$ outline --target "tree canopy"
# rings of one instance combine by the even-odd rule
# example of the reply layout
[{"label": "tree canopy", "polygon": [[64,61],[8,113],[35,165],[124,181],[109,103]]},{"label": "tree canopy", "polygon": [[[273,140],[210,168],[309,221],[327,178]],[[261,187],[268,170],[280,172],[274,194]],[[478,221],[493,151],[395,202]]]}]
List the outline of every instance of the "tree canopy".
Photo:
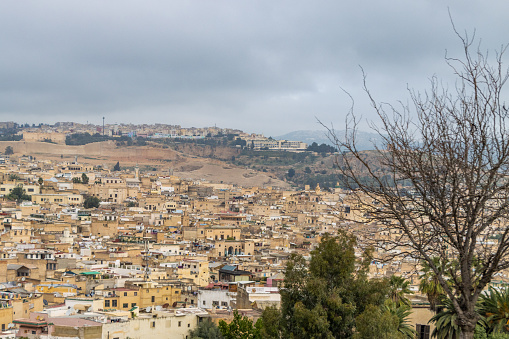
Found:
[{"label": "tree canopy", "polygon": [[387,295],[388,289],[387,281],[374,279],[368,280],[366,276],[367,265],[369,264],[369,252],[364,258],[356,259],[354,248],[356,242],[354,237],[342,232],[334,238],[326,235],[315,250],[311,251],[311,258],[309,265],[301,255],[291,255],[286,267],[284,287],[281,291],[282,304],[281,309],[281,331],[284,338],[348,338],[352,336],[355,325],[355,318],[363,312],[367,306],[381,307]]}]

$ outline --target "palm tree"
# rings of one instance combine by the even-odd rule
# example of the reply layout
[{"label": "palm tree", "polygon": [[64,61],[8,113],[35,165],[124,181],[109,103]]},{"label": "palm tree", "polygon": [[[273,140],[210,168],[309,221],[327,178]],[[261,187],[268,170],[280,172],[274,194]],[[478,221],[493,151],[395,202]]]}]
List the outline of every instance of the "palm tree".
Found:
[{"label": "palm tree", "polygon": [[399,276],[394,275],[390,277],[389,286],[389,298],[395,303],[398,308],[404,305],[411,306],[411,302],[406,296],[414,293],[409,289],[410,282],[404,278]]},{"label": "palm tree", "polygon": [[480,299],[479,313],[486,318],[485,319],[489,333],[495,332],[509,332],[509,287],[504,288],[506,289],[498,290],[493,288],[489,288],[489,292],[481,294]]},{"label": "palm tree", "polygon": [[[423,267],[422,269],[423,273],[420,277],[419,291],[422,293],[427,295],[428,300],[430,304],[430,310],[436,312],[436,308],[438,303],[443,295],[444,295],[444,291],[438,279],[438,276],[433,270],[427,262],[422,262]],[[439,257],[434,257],[433,262],[435,266],[439,272],[445,272],[446,268],[446,264],[440,261]]]},{"label": "palm tree", "polygon": [[433,316],[429,322],[435,323],[435,328],[432,333],[432,338],[443,339],[458,339],[460,335],[460,329],[457,323],[457,315],[451,300],[447,298],[442,298],[441,303],[444,307],[441,311]]},{"label": "palm tree", "polygon": [[382,310],[389,312],[397,317],[398,321],[398,331],[407,339],[414,339],[416,336],[416,332],[412,326],[409,322],[408,318],[411,313],[411,307],[406,305],[399,306],[394,302],[390,300],[386,300]]}]

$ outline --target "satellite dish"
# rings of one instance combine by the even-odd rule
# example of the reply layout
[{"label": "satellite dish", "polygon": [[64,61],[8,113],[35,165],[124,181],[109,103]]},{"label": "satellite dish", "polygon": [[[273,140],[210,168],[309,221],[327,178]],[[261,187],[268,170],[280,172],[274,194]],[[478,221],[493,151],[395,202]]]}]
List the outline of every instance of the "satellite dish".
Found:
[{"label": "satellite dish", "polygon": [[147,307],[146,310],[147,313],[151,312],[152,307],[151,309],[151,307]]},{"label": "satellite dish", "polygon": [[18,283],[17,286],[20,287],[23,285],[20,283]]},{"label": "satellite dish", "polygon": [[21,280],[24,281],[27,279],[24,277],[23,276]]}]

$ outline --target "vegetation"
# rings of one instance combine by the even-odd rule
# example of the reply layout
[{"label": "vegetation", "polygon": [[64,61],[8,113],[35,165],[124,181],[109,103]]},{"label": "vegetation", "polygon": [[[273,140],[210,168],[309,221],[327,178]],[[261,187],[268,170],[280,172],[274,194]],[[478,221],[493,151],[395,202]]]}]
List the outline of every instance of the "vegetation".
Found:
[{"label": "vegetation", "polygon": [[13,148],[11,146],[7,146],[5,149],[4,154],[6,155],[10,155],[14,154]]},{"label": "vegetation", "polygon": [[316,249],[311,252],[311,259],[308,265],[302,256],[292,255],[287,264],[285,272],[285,287],[281,292],[282,303],[281,310],[281,328],[282,338],[348,338],[352,336],[356,317],[363,313],[368,306],[381,307],[387,295],[388,289],[388,281],[372,279],[368,281],[366,274],[369,263],[369,252],[360,262],[356,259],[354,251],[355,239],[351,236],[341,232],[337,237],[325,236]]},{"label": "vegetation", "polygon": [[411,306],[411,303],[407,296],[414,293],[410,289],[410,282],[399,276],[394,275],[390,278],[389,285],[389,298],[394,302],[397,307],[406,306]]},{"label": "vegetation", "polygon": [[423,273],[420,278],[419,291],[424,294],[426,294],[430,305],[430,310],[436,312],[438,304],[444,295],[444,290],[441,285],[439,279],[439,275],[446,276],[446,261],[441,260],[439,257],[433,257],[432,260],[435,270],[433,270],[429,264],[425,261],[422,262],[423,267],[422,271]]},{"label": "vegetation", "polygon": [[113,171],[119,171],[121,170],[119,162],[117,162],[113,168]]},{"label": "vegetation", "polygon": [[84,201],[84,208],[88,208],[86,209],[93,208],[98,208],[100,204],[100,199],[97,197],[92,196],[88,196]]},{"label": "vegetation", "polygon": [[223,339],[220,329],[216,326],[214,322],[206,320],[202,320],[198,325],[196,329],[190,331],[189,335],[191,339]]},{"label": "vegetation", "polygon": [[82,173],[81,180],[81,181],[83,184],[87,184],[89,183],[89,179],[87,175],[84,173]]},{"label": "vegetation", "polygon": [[13,201],[17,201],[18,203],[24,201],[29,201],[31,200],[31,196],[27,195],[25,190],[22,185],[17,185],[19,186],[14,187],[11,191],[7,196],[7,199]]},{"label": "vegetation", "polygon": [[253,321],[246,316],[241,316],[235,309],[233,319],[229,324],[222,320],[219,323],[219,328],[224,339],[262,339],[261,334],[262,321],[260,319],[253,325]]},{"label": "vegetation", "polygon": [[66,145],[83,145],[95,142],[99,142],[109,140],[109,136],[104,136],[98,133],[91,135],[91,134],[87,132],[88,133],[77,133],[71,134],[66,137],[66,142],[65,140]]},{"label": "vegetation", "polygon": [[[504,104],[502,95],[509,73],[502,64],[503,50],[493,54],[493,58],[479,49],[472,51],[473,40],[459,35],[465,56],[461,59],[446,59],[457,79],[451,91],[436,78],[431,78],[431,89],[424,95],[410,91],[412,106],[395,106],[378,103],[365,86],[366,93],[381,121],[378,132],[383,141],[376,153],[380,163],[378,168],[367,162],[356,146],[357,118],[352,114],[348,115],[346,139],[335,137],[340,154],[336,167],[345,178],[344,182],[353,189],[354,204],[365,210],[371,221],[383,222],[400,231],[402,235],[383,245],[395,249],[404,245],[407,253],[426,262],[434,273],[443,292],[451,302],[462,339],[472,338],[480,316],[476,310],[478,299],[496,273],[509,266],[509,229],[505,227],[509,210],[509,182],[505,179],[509,174],[509,111]],[[448,266],[446,273],[436,265],[435,256],[441,263],[456,257],[455,265]],[[480,238],[502,234],[495,246]],[[406,195],[393,189],[409,183]],[[379,202],[374,207],[372,201]],[[367,175],[369,180],[362,180]]]},{"label": "vegetation", "polygon": [[357,332],[353,336],[354,339],[404,339],[405,337],[402,333],[398,331],[398,324],[399,322],[397,316],[393,314],[389,311],[373,305],[368,305],[364,312],[356,318],[356,328]]},{"label": "vegetation", "polygon": [[332,153],[337,152],[337,149],[334,147],[323,143],[320,145],[319,145],[315,142],[312,143],[312,144],[308,146],[307,151],[310,151],[320,153]]}]

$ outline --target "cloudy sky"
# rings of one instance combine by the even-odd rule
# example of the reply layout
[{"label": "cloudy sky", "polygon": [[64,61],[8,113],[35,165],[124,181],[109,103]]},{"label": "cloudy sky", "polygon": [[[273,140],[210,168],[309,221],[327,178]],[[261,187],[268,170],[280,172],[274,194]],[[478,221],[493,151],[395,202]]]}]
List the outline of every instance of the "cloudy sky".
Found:
[{"label": "cloudy sky", "polygon": [[319,129],[316,118],[340,128],[351,102],[341,87],[353,95],[357,112],[365,120],[376,120],[362,92],[361,64],[368,76],[368,84],[377,100],[391,102],[408,99],[407,86],[420,90],[426,89],[433,74],[449,80],[451,72],[444,63],[445,50],[452,56],[461,56],[461,46],[451,27],[448,7],[458,30],[476,31],[486,49],[496,49],[509,41],[509,0],[485,1],[362,0],[354,1],[288,0],[225,1],[219,0],[190,1],[164,0],[137,1],[123,0],[95,1],[0,1],[0,120],[22,123],[73,121],[101,124],[103,115],[108,123],[163,123],[200,127],[215,125],[271,135],[280,135],[294,130]]}]

